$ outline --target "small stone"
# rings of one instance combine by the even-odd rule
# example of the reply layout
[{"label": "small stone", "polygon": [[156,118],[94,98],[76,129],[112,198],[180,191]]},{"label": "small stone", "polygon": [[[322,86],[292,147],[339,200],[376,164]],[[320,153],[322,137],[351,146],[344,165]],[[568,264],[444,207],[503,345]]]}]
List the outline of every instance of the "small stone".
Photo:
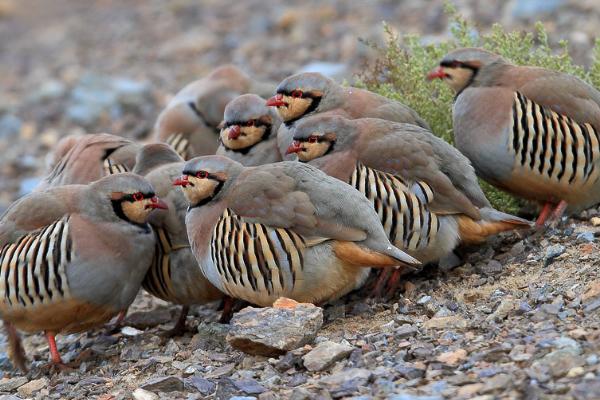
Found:
[{"label": "small stone", "polygon": [[441,396],[417,395],[405,392],[406,393],[401,393],[393,395],[387,398],[390,400],[441,400],[445,399]]},{"label": "small stone", "polygon": [[494,275],[498,274],[502,272],[503,268],[502,264],[499,261],[492,259],[484,266],[479,268],[479,269],[483,274],[488,275]]},{"label": "small stone", "polygon": [[300,347],[313,341],[323,322],[323,309],[308,303],[297,304],[294,308],[273,307],[261,308],[247,307],[235,314],[231,322],[232,327],[227,336],[227,342],[233,347],[249,354],[269,356],[275,356]]},{"label": "small stone", "polygon": [[184,385],[183,381],[179,378],[174,376],[167,376],[165,377],[159,377],[153,378],[149,380],[140,387],[148,391],[157,392],[163,392],[184,391]]},{"label": "small stone", "polygon": [[143,388],[137,388],[132,394],[133,398],[136,400],[158,400],[159,396],[156,394],[150,391],[142,389]]},{"label": "small stone", "polygon": [[598,400],[598,393],[600,393],[600,378],[595,377],[591,379],[585,379],[574,387],[571,393],[576,400]]},{"label": "small stone", "polygon": [[463,349],[456,349],[458,350],[442,353],[437,357],[437,361],[447,364],[452,365],[458,364],[462,360],[466,359],[467,355],[467,351]]},{"label": "small stone", "polygon": [[549,246],[546,250],[545,256],[546,264],[548,264],[557,257],[564,253],[566,249],[564,245],[558,244]]},{"label": "small stone", "polygon": [[4,379],[0,380],[0,391],[3,392],[11,392],[24,385],[29,381],[26,377],[14,377],[16,378]]},{"label": "small stone", "polygon": [[262,386],[254,379],[241,379],[239,380],[233,380],[235,386],[240,390],[248,394],[258,394],[262,393],[267,390]]},{"label": "small stone", "polygon": [[569,370],[567,374],[567,377],[572,378],[580,376],[584,374],[585,372],[584,368],[580,366],[579,367],[575,367]]},{"label": "small stone", "polygon": [[460,316],[450,316],[448,317],[436,317],[432,318],[424,323],[423,326],[428,329],[463,329],[468,327],[468,323],[465,319]]},{"label": "small stone", "polygon": [[590,219],[590,223],[591,222],[593,226],[600,226],[600,217],[593,217]]},{"label": "small stone", "polygon": [[198,375],[194,375],[187,378],[185,382],[189,385],[193,387],[204,396],[208,396],[216,390],[216,384],[205,378]]},{"label": "small stone", "polygon": [[432,298],[430,297],[432,296],[425,295],[427,296],[422,296],[417,302],[417,304],[422,305],[424,305],[430,302]]},{"label": "small stone", "polygon": [[590,354],[586,359],[586,364],[590,366],[598,364],[599,358],[596,354]]},{"label": "small stone", "polygon": [[559,378],[565,375],[573,368],[581,366],[584,364],[584,360],[575,349],[560,349],[549,353],[539,360],[534,361],[531,367],[532,371],[537,375],[542,376],[547,375],[555,378]]},{"label": "small stone", "polygon": [[126,336],[137,336],[144,333],[143,332],[143,331],[137,329],[129,326],[125,326],[121,329],[121,333]]},{"label": "small stone", "polygon": [[328,376],[323,377],[320,381],[329,391],[334,397],[339,397],[348,396],[357,391],[359,386],[366,386],[372,376],[372,372],[366,369],[360,368],[350,368]]},{"label": "small stone", "polygon": [[588,242],[593,242],[595,241],[595,237],[594,232],[585,231],[587,232],[582,232],[577,235],[577,239],[580,240]]},{"label": "small stone", "polygon": [[414,364],[405,362],[402,362],[394,366],[394,369],[400,376],[410,380],[414,379],[421,378],[425,375],[425,369],[419,368]]},{"label": "small stone", "polygon": [[330,341],[326,341],[318,344],[316,347],[303,357],[304,366],[310,371],[320,371],[328,368],[338,361],[348,356],[354,349],[354,347],[346,344],[340,344]]},{"label": "small stone", "polygon": [[24,397],[28,397],[42,389],[48,385],[48,378],[41,378],[39,379],[33,380],[19,387],[17,391],[19,395]]},{"label": "small stone", "polygon": [[498,374],[489,379],[485,381],[484,386],[479,392],[483,394],[494,392],[500,390],[505,390],[512,387],[512,382],[513,378],[507,374]]},{"label": "small stone", "polygon": [[418,329],[414,326],[409,324],[404,324],[399,327],[399,328],[395,330],[394,335],[397,339],[403,339],[414,336],[418,333]]},{"label": "small stone", "polygon": [[501,321],[507,318],[510,313],[518,307],[517,301],[511,297],[509,297],[502,300],[494,312],[485,318],[488,321]]}]

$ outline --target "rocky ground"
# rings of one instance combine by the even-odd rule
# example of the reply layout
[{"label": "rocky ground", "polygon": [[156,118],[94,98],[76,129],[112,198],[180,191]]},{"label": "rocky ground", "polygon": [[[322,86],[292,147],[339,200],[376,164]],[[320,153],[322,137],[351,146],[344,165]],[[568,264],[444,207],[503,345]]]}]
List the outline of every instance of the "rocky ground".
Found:
[{"label": "rocky ground", "polygon": [[[197,307],[188,321],[192,331],[179,338],[166,340],[159,335],[173,324],[177,308],[143,294],[136,301],[121,333],[107,337],[101,329],[81,335],[60,336],[57,343],[66,360],[76,362],[77,370],[49,375],[43,371],[48,348],[41,334],[24,337],[33,370],[26,377],[12,370],[5,354],[0,354],[0,399],[34,398],[113,399],[288,398],[296,400],[318,398],[473,399],[519,398],[600,399],[599,347],[600,289],[596,211],[590,211],[542,233],[521,232],[504,235],[479,248],[464,249],[467,264],[447,272],[432,267],[414,276],[408,276],[401,292],[390,299],[368,299],[364,293],[355,293],[323,309],[309,310],[307,321],[297,312],[301,348],[276,356],[249,355],[233,348],[226,338],[231,328],[230,341],[244,325],[242,312],[233,326],[217,324],[216,305]],[[234,4],[218,0],[130,1],[0,0],[0,211],[33,186],[44,170],[45,156],[59,138],[70,133],[107,131],[138,139],[147,138],[160,107],[184,84],[223,62],[235,62],[257,78],[277,80],[300,69],[319,69],[340,78],[349,78],[375,55],[356,38],[382,41],[381,20],[386,20],[399,31],[422,33],[427,41],[443,38],[449,32],[440,1],[361,1],[245,1]],[[594,1],[490,1],[458,0],[458,8],[486,29],[496,20],[512,27],[530,27],[533,20],[543,19],[554,43],[563,38],[571,39],[575,58],[586,64],[600,15]],[[315,313],[323,316],[323,324],[314,324]]]}]

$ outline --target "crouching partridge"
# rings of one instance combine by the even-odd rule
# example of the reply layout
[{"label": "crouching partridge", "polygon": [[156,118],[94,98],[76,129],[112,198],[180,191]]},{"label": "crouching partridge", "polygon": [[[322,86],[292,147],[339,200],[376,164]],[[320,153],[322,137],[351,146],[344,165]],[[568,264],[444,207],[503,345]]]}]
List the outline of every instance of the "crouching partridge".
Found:
[{"label": "crouching partridge", "polygon": [[278,298],[284,296],[298,301],[318,303],[337,298],[363,284],[371,267],[413,266],[420,263],[398,249],[389,242],[372,206],[358,191],[346,184],[328,176],[312,166],[294,162],[283,162],[254,167],[244,167],[235,161],[219,156],[206,156],[187,161],[183,169],[183,176],[173,183],[181,186],[189,203],[186,224],[192,249],[206,277],[218,288],[231,296],[262,306],[269,306]]},{"label": "crouching partridge", "polygon": [[86,184],[97,180],[105,176],[117,173],[131,171],[134,167],[136,155],[141,146],[122,137],[104,133],[73,136],[68,136],[59,141],[51,159],[52,168],[35,190],[40,190],[68,184]]},{"label": "crouching partridge", "polygon": [[[296,121],[307,116],[322,113],[338,114],[351,118],[379,118],[397,122],[409,123],[428,128],[427,124],[414,110],[403,104],[366,90],[352,87],[344,87],[319,73],[300,73],[286,78],[278,85],[276,96],[272,97],[267,101],[268,105],[276,108],[284,122],[278,133],[278,141],[280,152],[285,153],[292,140],[290,129]],[[293,159],[293,157],[283,157],[288,160]]]},{"label": "crouching partridge", "polygon": [[[152,210],[166,208],[165,204],[155,196],[153,187],[143,178],[133,174],[126,173],[105,177],[89,185],[68,185],[31,193],[14,203],[0,219],[0,315],[12,336],[10,342],[14,346],[20,346],[14,327],[29,332],[44,331],[48,341],[52,363],[62,364],[55,342],[56,333],[81,332],[102,324],[129,306],[136,296],[153,256],[154,242],[152,231],[147,222]],[[25,369],[25,359],[21,348],[12,348],[13,360],[21,369]]]},{"label": "crouching partridge", "polygon": [[544,206],[536,223],[542,226],[554,207],[553,217],[558,218],[565,210],[572,212],[584,209],[600,202],[600,92],[576,77],[567,74],[536,67],[516,66],[499,56],[482,49],[466,48],[451,52],[443,58],[438,68],[428,75],[430,79],[440,78],[457,92],[453,108],[453,119],[455,144],[472,162],[478,175],[492,184],[523,198],[538,202]]},{"label": "crouching partridge", "polygon": [[217,155],[222,155],[237,161],[246,166],[252,166],[281,161],[281,156],[277,146],[277,132],[282,120],[275,110],[265,105],[265,99],[253,94],[244,94],[231,101],[225,108],[220,137],[220,145],[217,151]]},{"label": "crouching partridge", "polygon": [[247,75],[236,67],[231,65],[226,65],[216,69],[205,77],[189,84],[176,94],[159,116],[155,126],[155,140],[170,144],[184,159],[202,155],[214,154],[218,146],[218,139],[220,131],[218,125],[222,120],[225,106],[236,97],[245,93],[254,93],[265,97],[273,93],[274,85],[251,80]]},{"label": "crouching partridge", "polygon": [[310,163],[328,174],[352,185],[372,203],[391,242],[424,263],[437,261],[449,255],[459,242],[480,243],[489,235],[523,226],[530,226],[529,222],[493,209],[478,185],[474,171],[468,160],[457,150],[425,129],[413,125],[368,118],[352,120],[339,116],[316,115],[298,122],[292,130],[294,141],[287,152],[296,155],[300,161]]},{"label": "crouching partridge", "polygon": [[175,327],[168,333],[170,337],[184,332],[186,319],[190,306],[194,304],[202,304],[222,299],[224,295],[218,290],[204,277],[192,252],[188,241],[185,220],[187,208],[187,202],[180,189],[172,185],[173,180],[181,175],[184,163],[182,159],[166,144],[150,144],[145,146],[138,155],[134,172],[144,176],[153,186],[157,195],[168,205],[168,211],[151,215],[149,222],[154,229],[156,243],[153,261],[142,283],[142,287],[151,294],[163,300],[182,305],[182,310]]}]

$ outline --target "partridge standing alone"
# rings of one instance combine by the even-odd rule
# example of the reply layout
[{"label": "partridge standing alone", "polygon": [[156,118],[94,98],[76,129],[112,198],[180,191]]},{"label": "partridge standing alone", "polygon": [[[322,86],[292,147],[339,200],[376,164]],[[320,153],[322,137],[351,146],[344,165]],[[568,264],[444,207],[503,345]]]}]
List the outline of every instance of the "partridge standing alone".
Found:
[{"label": "partridge standing alone", "polygon": [[451,52],[443,58],[438,68],[429,74],[430,79],[440,78],[457,92],[452,112],[456,146],[472,161],[478,175],[489,182],[520,197],[538,202],[544,205],[537,222],[541,226],[555,205],[553,217],[558,218],[566,209],[571,212],[587,208],[600,202],[600,92],[576,77],[563,73],[535,67],[513,65],[501,57],[482,49],[466,48]]},{"label": "partridge standing alone", "polygon": [[163,300],[182,305],[182,311],[176,325],[168,334],[173,335],[181,334],[185,329],[185,324],[190,305],[197,304],[203,304],[222,299],[224,295],[213,286],[204,276],[191,250],[185,225],[185,219],[187,208],[187,202],[182,192],[172,185],[173,180],[181,175],[184,163],[180,156],[169,146],[165,144],[150,144],[143,147],[138,155],[134,172],[145,176],[155,189],[156,193],[168,206],[167,212],[153,214],[150,218],[150,223],[154,229],[156,240],[153,262],[142,284],[143,288],[151,294]]},{"label": "partridge standing alone", "polygon": [[[154,242],[152,231],[147,221],[152,210],[166,208],[165,204],[155,196],[152,186],[141,177],[128,173],[105,177],[89,185],[66,185],[32,193],[15,202],[0,218],[0,314],[11,337],[11,345],[21,347],[14,327],[28,332],[45,331],[53,364],[62,364],[55,342],[56,333],[80,332],[102,324],[129,306],[136,296],[153,256]],[[12,348],[13,362],[22,369],[26,369],[22,348]]]},{"label": "partridge standing alone", "polygon": [[369,272],[369,267],[406,266],[419,265],[418,261],[399,250],[390,243],[369,201],[355,189],[311,166],[295,162],[283,162],[254,167],[244,167],[235,161],[219,156],[207,156],[190,160],[185,164],[182,177],[174,182],[181,186],[190,205],[186,218],[188,234],[193,251],[205,275],[217,288],[233,297],[266,307],[282,296],[303,302],[324,302],[339,297],[363,284]]},{"label": "partridge standing alone", "polygon": [[41,181],[36,190],[42,190],[52,187],[70,184],[87,184],[111,174],[131,171],[134,167],[136,155],[141,146],[121,137],[109,134],[86,134],[88,135],[68,136],[62,139],[58,144],[50,159],[52,168],[47,176]]},{"label": "partridge standing alone", "polygon": [[236,97],[245,93],[254,93],[265,97],[273,93],[274,85],[253,81],[244,73],[236,67],[231,65],[226,65],[218,68],[202,79],[190,83],[177,93],[160,114],[155,126],[155,136],[156,140],[170,144],[185,159],[201,155],[214,154],[218,146],[218,139],[220,131],[218,125],[222,120],[225,106]]},{"label": "partridge standing alone", "polygon": [[418,126],[368,118],[352,120],[339,116],[317,115],[299,121],[292,130],[294,141],[287,152],[295,154],[301,162],[309,162],[328,174],[352,185],[371,201],[391,242],[424,263],[436,261],[449,255],[459,242],[468,243],[480,243],[490,235],[521,226],[530,226],[529,222],[493,209],[480,188],[469,160],[453,147],[427,130]]},{"label": "partridge standing alone", "polygon": [[267,100],[267,105],[276,107],[284,123],[278,133],[278,141],[280,150],[283,154],[293,139],[289,129],[296,121],[309,115],[326,112],[344,115],[348,118],[379,118],[397,122],[414,124],[428,129],[427,124],[414,110],[403,104],[366,90],[352,87],[344,87],[338,84],[333,80],[319,73],[299,73],[283,80],[277,87],[277,95]]},{"label": "partridge standing alone", "polygon": [[281,123],[278,113],[270,107],[266,106],[263,98],[253,94],[244,94],[229,102],[225,108],[220,137],[220,145],[217,151],[217,155],[222,155],[237,161],[246,166],[253,166],[281,161],[281,156],[277,146],[277,132]]}]

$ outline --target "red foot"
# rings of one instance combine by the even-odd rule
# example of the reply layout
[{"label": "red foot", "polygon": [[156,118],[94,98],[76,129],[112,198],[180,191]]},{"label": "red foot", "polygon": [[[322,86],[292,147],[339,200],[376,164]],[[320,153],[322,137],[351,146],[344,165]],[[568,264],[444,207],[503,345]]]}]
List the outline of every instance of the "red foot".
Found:
[{"label": "red foot", "polygon": [[545,203],[535,223],[536,228],[540,228],[544,226],[547,219],[551,212],[552,207],[552,203]]},{"label": "red foot", "polygon": [[49,349],[51,356],[51,360],[53,364],[60,365],[64,365],[62,361],[61,357],[57,349],[56,343],[55,340],[55,333],[51,331],[46,331],[45,334],[49,345]]}]

